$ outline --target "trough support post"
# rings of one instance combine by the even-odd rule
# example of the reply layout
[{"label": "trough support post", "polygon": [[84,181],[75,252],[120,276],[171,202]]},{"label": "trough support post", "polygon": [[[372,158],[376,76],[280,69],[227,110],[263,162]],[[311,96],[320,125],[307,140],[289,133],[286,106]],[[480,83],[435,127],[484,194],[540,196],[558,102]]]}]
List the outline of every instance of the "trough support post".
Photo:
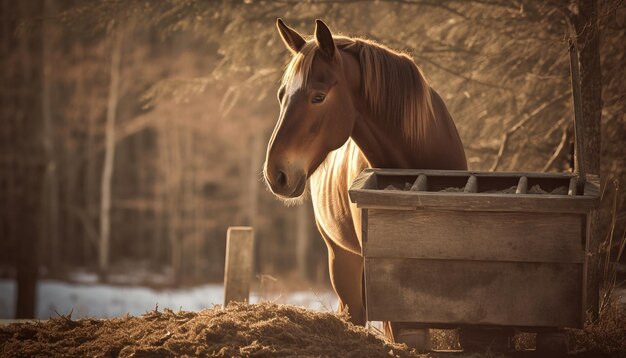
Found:
[{"label": "trough support post", "polygon": [[225,262],[224,287],[224,308],[232,301],[244,302],[248,302],[250,287],[250,280],[252,273],[253,249],[254,236],[252,227],[229,227],[227,233],[226,257]]},{"label": "trough support post", "polygon": [[[585,174],[590,173],[600,176],[601,128],[602,100],[601,93],[602,89],[600,52],[599,47],[600,41],[598,21],[599,6],[597,1],[576,0],[574,3],[576,12],[570,10],[566,13],[575,45],[578,50],[578,56],[573,62],[579,66],[580,77],[577,81],[573,80],[573,86],[580,86],[580,100],[579,111],[582,115],[581,131],[584,138],[583,148],[575,148],[575,158],[580,156],[584,165]],[[587,217],[586,240],[586,253],[583,301],[587,312],[591,313],[591,317],[594,321],[599,319],[601,278],[599,270],[600,257],[599,253],[602,231],[598,210],[592,210]],[[579,165],[581,161],[575,160],[575,166]],[[575,168],[582,174],[581,168]],[[587,179],[585,175],[582,179]]]}]

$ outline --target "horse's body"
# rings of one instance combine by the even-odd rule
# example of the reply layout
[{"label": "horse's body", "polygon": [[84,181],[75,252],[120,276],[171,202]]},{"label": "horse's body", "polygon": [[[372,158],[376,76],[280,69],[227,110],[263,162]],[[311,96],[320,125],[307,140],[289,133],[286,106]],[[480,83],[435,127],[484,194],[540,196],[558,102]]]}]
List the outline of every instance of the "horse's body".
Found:
[{"label": "horse's body", "polygon": [[441,97],[427,85],[419,70],[409,57],[368,41],[341,37],[332,37],[328,28],[319,20],[317,24],[315,38],[307,42],[298,34],[279,21],[278,27],[285,44],[294,52],[294,57],[286,71],[279,94],[281,105],[281,116],[270,141],[264,171],[266,180],[274,193],[284,198],[299,197],[304,190],[304,181],[309,180],[316,222],[328,248],[329,268],[332,284],[340,300],[340,311],[348,309],[353,323],[364,325],[366,320],[362,286],[363,260],[361,253],[361,214],[349,200],[348,191],[350,184],[363,169],[369,167],[447,169],[467,169],[465,154],[456,128]]}]

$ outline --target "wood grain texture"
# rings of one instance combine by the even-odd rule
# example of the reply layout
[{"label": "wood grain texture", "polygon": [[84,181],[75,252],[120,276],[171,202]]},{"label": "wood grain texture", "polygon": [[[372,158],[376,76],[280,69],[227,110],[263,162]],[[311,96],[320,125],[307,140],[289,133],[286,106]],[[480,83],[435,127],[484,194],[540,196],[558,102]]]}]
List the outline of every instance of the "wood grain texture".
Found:
[{"label": "wood grain texture", "polygon": [[487,262],[444,260],[428,260],[381,258],[366,258],[365,262],[366,278],[366,293],[368,320],[382,320],[439,324],[465,324],[540,327],[579,327],[581,323],[581,305],[582,265],[577,264]]},{"label": "wood grain texture", "polygon": [[225,267],[224,286],[224,306],[232,301],[247,302],[249,297],[250,283],[252,272],[253,244],[253,230],[249,227],[229,227],[227,233],[227,241]]},{"label": "wood grain texture", "polygon": [[351,184],[350,190],[355,189],[372,189],[377,187],[376,176],[375,172],[365,170],[359,174],[355,180]]},{"label": "wood grain texture", "polygon": [[369,233],[368,228],[367,230],[369,223],[369,209],[361,209],[361,255],[365,255],[364,254],[363,248],[367,245]]},{"label": "wood grain texture", "polygon": [[[595,175],[588,175],[583,195],[568,195],[530,194],[520,195],[500,193],[484,193],[486,188],[480,188],[481,178],[483,183],[492,182],[504,182],[513,181],[517,184],[520,176],[527,177],[528,185],[536,183],[553,186],[564,181],[566,186],[575,175],[568,173],[499,172],[487,172],[404,169],[365,169],[354,182],[349,192],[350,200],[355,203],[361,208],[368,208],[388,206],[407,206],[411,208],[446,208],[464,210],[505,211],[557,212],[570,213],[586,213],[598,206],[599,198],[599,178]],[[451,179],[460,180],[471,175],[477,177],[479,193],[409,191],[380,191],[378,187],[382,182],[388,184],[397,181],[403,185],[406,180],[415,181],[421,174],[429,177],[428,187],[437,187],[437,183],[431,183],[431,179],[436,180]]]},{"label": "wood grain texture", "polygon": [[[528,172],[499,172],[477,171],[449,170],[438,170],[416,169],[394,169],[368,168],[363,171],[363,173],[374,173],[377,175],[414,175],[425,174],[428,176],[463,176],[474,175],[478,177],[518,177],[522,176],[542,178],[567,178],[575,176],[577,174],[567,173]],[[588,179],[591,175],[587,175]]]},{"label": "wood grain texture", "polygon": [[590,312],[593,318],[597,319],[599,315],[600,291],[600,248],[601,236],[596,231],[598,230],[597,226],[599,222],[599,211],[593,210],[587,216],[585,223],[585,234],[586,252],[584,266],[584,273],[582,295],[582,299],[584,304],[583,309],[584,313]]},{"label": "wood grain texture", "polygon": [[357,203],[358,208],[363,208],[391,206],[406,206],[414,209],[421,208],[432,208],[477,211],[513,211],[571,213],[586,213],[598,205],[598,195],[579,195],[575,196],[540,194],[529,194],[523,195],[491,193],[425,192],[397,191],[386,191],[362,189],[349,190],[351,201]]},{"label": "wood grain texture", "polygon": [[436,210],[427,210],[405,211],[370,209],[368,215],[368,240],[363,246],[364,257],[379,257],[508,261],[580,263],[584,262],[584,248],[581,242],[583,215],[577,214],[516,213],[505,212],[501,213]]}]

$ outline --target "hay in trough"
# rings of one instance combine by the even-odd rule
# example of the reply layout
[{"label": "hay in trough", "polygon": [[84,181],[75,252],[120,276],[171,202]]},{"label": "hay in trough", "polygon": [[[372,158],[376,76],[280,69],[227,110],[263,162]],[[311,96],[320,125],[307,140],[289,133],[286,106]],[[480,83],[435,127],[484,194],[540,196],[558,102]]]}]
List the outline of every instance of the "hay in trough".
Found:
[{"label": "hay in trough", "polygon": [[126,357],[149,356],[169,357],[180,356],[205,356],[224,357],[275,356],[398,357],[414,357],[419,356],[403,345],[387,343],[367,329],[350,324],[344,318],[333,313],[316,312],[294,306],[269,303],[260,303],[255,305],[231,304],[225,310],[218,306],[198,312],[151,311],[139,317],[124,317],[107,320],[91,319],[72,320],[68,317],[59,317],[37,323],[22,323],[0,326],[0,356],[7,357],[64,356],[117,356]]},{"label": "hay in trough", "polygon": [[448,187],[441,190],[438,191],[440,192],[464,192],[464,188],[456,187]]}]

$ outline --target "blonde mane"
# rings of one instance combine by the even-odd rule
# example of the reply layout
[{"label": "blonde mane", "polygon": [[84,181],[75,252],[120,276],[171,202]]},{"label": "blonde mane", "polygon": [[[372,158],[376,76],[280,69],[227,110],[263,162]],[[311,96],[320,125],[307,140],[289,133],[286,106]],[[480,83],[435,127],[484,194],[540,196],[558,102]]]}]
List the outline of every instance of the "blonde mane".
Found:
[{"label": "blonde mane", "polygon": [[[355,54],[360,65],[361,72],[362,94],[371,113],[378,119],[392,126],[399,126],[406,141],[414,146],[422,140],[430,125],[434,125],[435,119],[431,96],[431,90],[422,73],[411,57],[406,54],[395,51],[373,41],[364,39],[335,36],[334,41],[338,49],[345,49]],[[299,52],[295,54],[287,66],[282,79],[282,84],[288,88],[295,83],[299,86],[307,84],[317,46],[314,40],[309,40]]]}]

